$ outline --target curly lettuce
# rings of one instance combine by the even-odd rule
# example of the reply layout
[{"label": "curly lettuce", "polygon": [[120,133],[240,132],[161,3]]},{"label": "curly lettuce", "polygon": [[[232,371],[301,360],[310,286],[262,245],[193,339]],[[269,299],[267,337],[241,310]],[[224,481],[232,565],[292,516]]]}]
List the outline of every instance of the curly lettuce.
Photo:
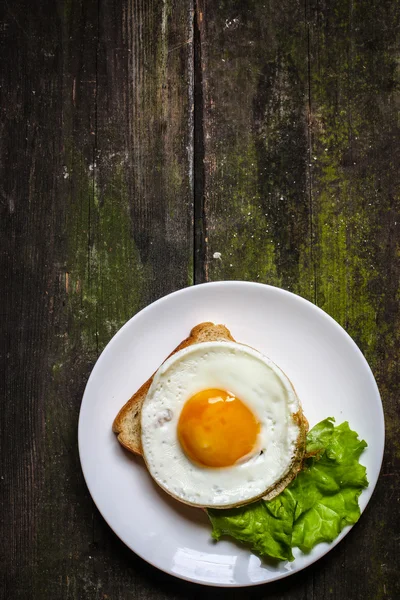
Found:
[{"label": "curly lettuce", "polygon": [[359,439],[357,433],[351,430],[347,421],[336,427],[333,418],[327,418],[316,425],[307,435],[306,457],[303,469],[292,482],[279,496],[269,501],[262,500],[240,508],[224,510],[210,509],[207,512],[213,528],[212,535],[216,541],[225,534],[248,545],[255,554],[277,560],[294,560],[292,549],[297,546],[304,552],[308,552],[316,545],[322,542],[332,542],[339,534],[345,526],[356,523],[360,515],[358,500],[362,490],[368,486],[365,467],[359,463],[359,457],[367,445],[365,441]]}]

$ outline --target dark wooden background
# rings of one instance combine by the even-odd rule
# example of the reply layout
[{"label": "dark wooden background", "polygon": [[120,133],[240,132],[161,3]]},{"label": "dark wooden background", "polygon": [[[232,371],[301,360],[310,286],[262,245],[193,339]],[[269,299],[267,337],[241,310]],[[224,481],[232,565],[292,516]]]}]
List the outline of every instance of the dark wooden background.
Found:
[{"label": "dark wooden background", "polygon": [[[400,595],[399,416],[400,296],[400,2],[394,0],[180,0],[1,0],[0,33],[1,124],[0,137],[1,256],[1,391],[0,541],[1,597],[5,599],[96,600],[212,598],[316,600],[398,599]],[[371,364],[381,391],[386,417],[387,439],[383,469],[377,489],[361,521],[338,547],[310,568],[279,583],[246,590],[209,590],[166,576],[141,561],[117,539],[96,511],[81,474],[77,446],[77,421],[84,386],[96,358],[117,329],[138,310],[164,294],[193,283],[222,279],[246,279],[279,285],[312,300],[339,321],[354,338]]]}]

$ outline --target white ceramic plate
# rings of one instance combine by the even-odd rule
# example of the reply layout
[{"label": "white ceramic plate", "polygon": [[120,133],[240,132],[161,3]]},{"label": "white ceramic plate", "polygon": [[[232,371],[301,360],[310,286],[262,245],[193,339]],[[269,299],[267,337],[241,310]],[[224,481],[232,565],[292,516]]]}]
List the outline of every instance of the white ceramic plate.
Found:
[{"label": "white ceramic plate", "polygon": [[307,556],[295,550],[295,562],[269,566],[245,549],[227,540],[216,543],[211,540],[211,528],[205,513],[177,502],[160,490],[147,473],[142,460],[123,450],[111,430],[112,422],[119,409],[188,333],[194,325],[206,321],[226,324],[236,340],[255,347],[278,364],[293,382],[311,426],[329,416],[335,416],[337,423],[348,420],[350,425],[369,444],[360,461],[366,465],[370,484],[360,497],[361,510],[365,509],[375,487],[381,466],[384,446],[384,420],[380,395],[372,373],[360,350],[344,330],[328,315],[304,299],[275,287],[248,282],[217,282],[186,288],[163,298],[144,309],[123,326],[106,347],[96,364],[87,384],[82,403],[79,422],[79,449],[83,472],[92,497],[102,515],[121,540],[142,558],[165,572],[193,582],[219,586],[246,586],[277,580],[296,572],[313,563],[336,545],[351,528],[346,528],[333,544],[320,544]]}]

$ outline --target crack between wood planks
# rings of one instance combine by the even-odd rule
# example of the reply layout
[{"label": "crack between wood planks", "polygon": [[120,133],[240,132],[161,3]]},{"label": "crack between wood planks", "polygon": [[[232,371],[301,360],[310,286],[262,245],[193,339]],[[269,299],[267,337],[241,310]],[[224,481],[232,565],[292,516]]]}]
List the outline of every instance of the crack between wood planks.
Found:
[{"label": "crack between wood planks", "polygon": [[312,176],[312,94],[311,71],[311,38],[309,12],[310,11],[309,0],[305,0],[304,9],[305,23],[307,39],[307,67],[308,89],[308,116],[307,121],[308,143],[308,164],[307,168],[308,176],[309,213],[310,241],[310,259],[313,276],[313,302],[317,305],[317,279],[316,266],[314,252],[314,224],[313,201]]},{"label": "crack between wood planks", "polygon": [[[95,202],[96,194],[97,157],[98,153],[98,75],[99,61],[100,39],[100,0],[97,0],[97,26],[96,45],[95,68],[95,87],[94,110],[94,135],[93,156],[92,160],[93,168],[92,172],[93,174],[92,180],[93,192],[93,202]],[[95,328],[96,352],[97,358],[99,355],[99,340],[98,331],[99,327],[98,320],[98,304],[99,296],[97,293],[97,299],[95,307]],[[99,275],[99,281],[101,286],[101,278]],[[101,269],[101,264],[98,268]]]},{"label": "crack between wood planks", "polygon": [[[352,114],[352,78],[354,70],[354,58],[355,54],[354,47],[353,24],[354,4],[353,0],[350,0],[349,11],[349,33],[348,31],[349,43],[348,70],[347,75],[347,103],[348,117],[349,139],[349,156],[351,167],[355,166],[354,159],[353,119]],[[345,315],[344,326],[347,331],[349,327],[349,301],[351,280],[349,276],[349,265],[347,252],[346,251],[345,268],[345,288],[346,292],[345,299]],[[348,203],[346,202],[344,206],[345,224],[349,223],[350,212]],[[349,228],[346,226],[345,234],[347,247],[350,247],[350,236],[351,236]]]},{"label": "crack between wood planks", "polygon": [[193,157],[193,202],[194,206],[193,257],[193,280],[194,284],[202,283],[207,280],[206,263],[206,234],[205,195],[204,162],[205,153],[204,142],[204,106],[202,60],[201,37],[200,26],[201,14],[197,0],[194,3],[193,32],[194,42],[193,61],[194,69],[194,92],[193,96],[194,106],[194,112],[193,121],[194,125],[193,142],[194,146]]},{"label": "crack between wood planks", "polygon": [[[93,130],[94,138],[92,160],[93,169],[92,170],[92,201],[95,202],[96,188],[97,163],[98,143],[98,80],[100,37],[100,0],[97,0],[97,24],[96,41],[95,64],[95,79],[94,102],[94,132]],[[95,327],[96,355],[98,359],[99,354],[98,321],[98,304],[99,296],[97,292],[96,296],[95,313]],[[89,199],[89,209],[88,264],[88,272],[90,277],[92,237],[90,218],[91,210],[91,202]],[[94,501],[92,499],[92,544],[95,545],[96,541],[96,509]],[[88,276],[88,284],[91,285],[91,283]]]}]

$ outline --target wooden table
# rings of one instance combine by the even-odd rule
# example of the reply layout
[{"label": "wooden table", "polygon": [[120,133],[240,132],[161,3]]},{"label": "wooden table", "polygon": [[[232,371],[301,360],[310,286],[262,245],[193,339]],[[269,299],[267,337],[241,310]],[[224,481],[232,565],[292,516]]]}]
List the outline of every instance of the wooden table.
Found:
[{"label": "wooden table", "polygon": [[[334,600],[399,599],[399,520],[400,266],[400,6],[397,0],[292,0],[198,0],[2,0],[0,23],[1,131],[1,353],[4,390],[1,394],[1,590],[3,599],[84,599],[253,598]],[[81,473],[77,445],[77,420],[85,382],[102,348],[129,317],[160,296],[193,283],[225,279],[244,279],[275,284],[312,300],[340,322],[360,346],[375,373],[384,403],[387,437],[384,465],[376,491],[360,522],[339,546],[311,568],[276,584],[238,591],[209,590],[168,577],[141,561],[116,538],[94,507]]]}]

